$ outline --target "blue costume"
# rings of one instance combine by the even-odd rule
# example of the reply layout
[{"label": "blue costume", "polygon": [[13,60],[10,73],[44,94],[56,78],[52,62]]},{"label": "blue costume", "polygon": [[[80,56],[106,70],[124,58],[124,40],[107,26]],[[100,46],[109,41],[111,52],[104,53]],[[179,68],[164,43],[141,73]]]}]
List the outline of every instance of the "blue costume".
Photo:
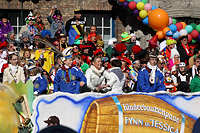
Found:
[{"label": "blue costume", "polygon": [[34,90],[34,92],[37,91],[39,95],[40,94],[46,94],[47,90],[47,80],[42,76],[37,77],[33,82]]},{"label": "blue costume", "polygon": [[[54,92],[60,91],[62,92],[66,92],[76,94],[80,93],[79,92],[80,86],[79,84],[82,80],[86,85],[87,81],[87,80],[83,73],[76,67],[74,67],[67,69],[63,66],[61,70],[60,68],[56,74],[54,81]],[[70,76],[69,77],[68,79],[66,75]],[[68,72],[68,73],[66,72],[67,70]]]},{"label": "blue costume", "polygon": [[161,74],[160,70],[157,69],[155,75],[155,82],[154,84],[150,84],[149,79],[151,72],[151,70],[147,67],[142,68],[139,72],[137,82],[138,80],[137,85],[137,90],[135,91],[140,92],[148,92],[146,93],[159,91],[163,90],[164,92],[166,89],[165,85],[164,84],[164,77],[162,73]]}]

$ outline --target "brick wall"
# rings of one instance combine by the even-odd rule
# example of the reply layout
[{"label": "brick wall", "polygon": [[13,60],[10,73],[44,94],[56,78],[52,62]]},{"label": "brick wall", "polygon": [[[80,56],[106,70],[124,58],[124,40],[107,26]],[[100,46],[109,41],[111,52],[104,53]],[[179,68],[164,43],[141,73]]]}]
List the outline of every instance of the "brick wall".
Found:
[{"label": "brick wall", "polygon": [[[33,10],[33,12],[40,12],[42,15],[43,22],[45,23],[47,29],[48,29],[50,25],[46,19],[53,5],[57,5],[57,9],[60,10],[63,16],[63,22],[65,22],[71,18],[73,17],[75,8],[76,9],[87,10],[94,10],[111,11],[112,9],[112,5],[109,4],[107,0],[53,0],[49,1],[41,0],[43,1],[39,1],[39,3],[35,4],[30,1],[28,1],[24,2],[23,7],[23,9],[29,10]],[[0,9],[21,9],[21,2],[20,2],[17,0],[13,0],[10,2],[5,1],[7,0],[0,0]],[[115,26],[115,32],[116,38],[120,40],[121,38],[121,33],[126,30],[125,29],[119,19],[116,19]]]}]

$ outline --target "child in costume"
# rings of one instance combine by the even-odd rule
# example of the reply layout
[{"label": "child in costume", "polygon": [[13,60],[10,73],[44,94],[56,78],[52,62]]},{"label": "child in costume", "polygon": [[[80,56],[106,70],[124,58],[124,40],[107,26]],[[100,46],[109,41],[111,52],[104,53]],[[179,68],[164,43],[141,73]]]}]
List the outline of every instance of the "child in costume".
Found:
[{"label": "child in costume", "polygon": [[40,71],[41,73],[41,71],[39,67],[35,67],[37,66],[34,64],[29,64],[28,71],[29,79],[33,82],[34,88],[34,95],[42,94],[46,94],[47,90],[47,80],[42,76],[41,75]]},{"label": "child in costume", "polygon": [[166,90],[170,92],[176,92],[177,90],[176,86],[175,86],[171,77],[171,73],[170,72],[166,72],[165,74],[164,85],[166,86]]},{"label": "child in costume", "polygon": [[76,67],[72,67],[72,48],[67,48],[62,52],[64,56],[62,59],[64,63],[64,64],[61,69],[59,69],[55,77],[54,82],[54,92],[60,91],[62,92],[66,92],[70,93],[77,94],[79,93],[80,85],[81,87],[87,84],[87,80],[83,73]]}]

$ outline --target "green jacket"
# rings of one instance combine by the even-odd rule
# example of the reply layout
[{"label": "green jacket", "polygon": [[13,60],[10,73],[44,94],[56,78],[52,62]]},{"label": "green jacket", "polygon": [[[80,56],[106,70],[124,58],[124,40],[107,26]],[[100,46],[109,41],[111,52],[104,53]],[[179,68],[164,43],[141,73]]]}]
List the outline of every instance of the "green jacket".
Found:
[{"label": "green jacket", "polygon": [[109,46],[105,49],[107,50],[105,50],[109,57],[113,56],[111,55],[114,54],[114,52],[111,46]]},{"label": "green jacket", "polygon": [[132,44],[131,42],[129,46],[127,46],[127,50],[129,51],[130,54],[132,51],[132,47],[137,44],[134,42],[132,42]]},{"label": "green jacket", "polygon": [[199,92],[200,90],[200,76],[196,75],[195,76],[191,81],[190,86],[191,92]]}]

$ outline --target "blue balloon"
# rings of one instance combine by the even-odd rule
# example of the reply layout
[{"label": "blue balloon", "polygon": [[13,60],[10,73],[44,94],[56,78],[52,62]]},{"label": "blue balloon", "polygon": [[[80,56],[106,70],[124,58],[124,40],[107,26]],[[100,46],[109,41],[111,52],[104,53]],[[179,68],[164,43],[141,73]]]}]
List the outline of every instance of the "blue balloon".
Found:
[{"label": "blue balloon", "polygon": [[147,17],[142,20],[142,21],[144,25],[149,25],[148,18],[149,17]]},{"label": "blue balloon", "polygon": [[187,25],[185,28],[185,29],[189,34],[193,31],[193,27],[191,25]]},{"label": "blue balloon", "polygon": [[123,2],[121,2],[117,0],[118,5],[120,5],[121,6]]},{"label": "blue balloon", "polygon": [[141,0],[134,0],[134,2],[139,3],[137,2],[141,2]]},{"label": "blue balloon", "polygon": [[172,24],[169,26],[169,27],[174,34],[177,30],[177,29],[176,25]]},{"label": "blue balloon", "polygon": [[175,39],[178,39],[180,35],[180,34],[177,30],[173,35],[174,40]]},{"label": "blue balloon", "polygon": [[157,7],[156,6],[152,6],[152,10],[157,9]]}]

